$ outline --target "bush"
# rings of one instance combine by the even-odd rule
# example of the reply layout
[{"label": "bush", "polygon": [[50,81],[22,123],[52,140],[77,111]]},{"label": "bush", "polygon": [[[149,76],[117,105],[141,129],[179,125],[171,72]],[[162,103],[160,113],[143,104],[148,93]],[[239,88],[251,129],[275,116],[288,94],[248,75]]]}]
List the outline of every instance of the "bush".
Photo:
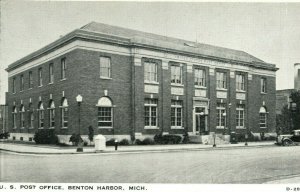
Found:
[{"label": "bush", "polygon": [[106,146],[114,146],[115,144],[115,139],[113,138],[107,141],[106,142]]},{"label": "bush", "polygon": [[154,141],[159,144],[176,144],[180,143],[180,142],[182,138],[181,136],[175,135],[163,135],[159,134],[154,136]]},{"label": "bush", "polygon": [[183,138],[182,143],[186,144],[189,143],[189,136],[187,132],[183,135]]},{"label": "bush", "polygon": [[6,133],[1,133],[0,135],[0,139],[7,139],[9,136],[9,132],[4,132]]},{"label": "bush", "polygon": [[136,145],[142,145],[142,141],[140,139],[136,139],[135,142]]},{"label": "bush", "polygon": [[76,146],[78,145],[79,141],[82,142],[83,142],[83,140],[79,134],[72,134],[69,140],[70,143],[71,141],[73,145]]},{"label": "bush", "polygon": [[37,130],[39,131],[35,132],[34,138],[33,138],[36,144],[58,144],[58,138],[54,131],[55,130],[49,129],[44,129],[40,130]]},{"label": "bush", "polygon": [[122,139],[119,143],[119,145],[129,145],[129,143],[128,139]]},{"label": "bush", "polygon": [[142,142],[142,145],[154,145],[155,143],[153,139],[149,138],[145,138]]}]

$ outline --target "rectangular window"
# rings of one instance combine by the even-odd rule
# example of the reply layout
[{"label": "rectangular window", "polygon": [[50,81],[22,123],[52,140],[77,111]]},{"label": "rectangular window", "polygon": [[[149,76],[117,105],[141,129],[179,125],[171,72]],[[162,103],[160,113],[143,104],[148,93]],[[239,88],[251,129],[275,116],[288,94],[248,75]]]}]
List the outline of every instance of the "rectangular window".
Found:
[{"label": "rectangular window", "polygon": [[260,128],[267,128],[267,113],[260,113]]},{"label": "rectangular window", "polygon": [[157,64],[155,63],[145,62],[144,65],[144,80],[147,82],[157,82]]},{"label": "rectangular window", "polygon": [[55,109],[54,108],[50,108],[49,111],[49,116],[50,128],[54,128],[55,126]]},{"label": "rectangular window", "polygon": [[221,89],[225,89],[227,88],[226,77],[226,73],[224,72],[217,72],[216,75],[217,83],[216,81],[217,88]]},{"label": "rectangular window", "polygon": [[30,121],[30,128],[34,128],[34,115],[33,111],[30,111],[29,115]]},{"label": "rectangular window", "polygon": [[25,126],[25,112],[21,111],[23,112],[20,112],[20,122],[21,128],[24,128]]},{"label": "rectangular window", "polygon": [[261,93],[266,93],[266,79],[265,78],[261,78]]},{"label": "rectangular window", "polygon": [[68,128],[68,107],[62,107],[61,110],[61,124],[62,128]]},{"label": "rectangular window", "polygon": [[29,88],[33,88],[33,78],[32,71],[29,71]]},{"label": "rectangular window", "polygon": [[157,110],[157,100],[155,99],[145,99],[144,109],[145,127],[146,128],[157,128],[158,123]]},{"label": "rectangular window", "polygon": [[241,91],[245,91],[245,76],[241,74],[237,74],[236,77],[236,90]]},{"label": "rectangular window", "polygon": [[44,128],[44,110],[38,110],[38,115],[39,119],[38,120],[39,124],[39,128]]},{"label": "rectangular window", "polygon": [[98,107],[98,127],[101,128],[112,128],[113,119],[112,112],[112,107]]},{"label": "rectangular window", "polygon": [[182,101],[172,100],[171,103],[171,128],[182,128],[182,113],[183,115],[182,108]]},{"label": "rectangular window", "polygon": [[24,77],[22,74],[20,77],[20,91],[24,91]]},{"label": "rectangular window", "polygon": [[244,105],[239,105],[241,104],[237,105],[236,112],[236,128],[242,128],[240,129],[244,128],[245,111],[245,109]]},{"label": "rectangular window", "polygon": [[111,78],[111,62],[110,58],[106,57],[100,57],[100,77],[109,78]]},{"label": "rectangular window", "polygon": [[15,93],[16,93],[16,86],[15,88],[16,84],[15,86],[16,82],[15,84],[15,78],[13,78],[12,83],[12,92]]},{"label": "rectangular window", "polygon": [[196,69],[198,68],[194,69],[194,85],[199,86],[206,87],[206,75],[205,70],[201,69]]},{"label": "rectangular window", "polygon": [[178,65],[172,65],[171,68],[171,83],[178,84],[182,84],[182,67]]},{"label": "rectangular window", "polygon": [[62,59],[61,60],[61,79],[65,79],[66,77],[66,59],[64,58]]},{"label": "rectangular window", "polygon": [[42,68],[39,68],[38,71],[38,80],[39,86],[42,86],[43,85],[42,72]]},{"label": "rectangular window", "polygon": [[49,64],[49,83],[53,83],[54,81],[54,76],[53,67],[53,63]]},{"label": "rectangular window", "polygon": [[226,126],[226,111],[225,104],[221,103],[218,103],[217,106],[217,128],[222,128],[223,130]]}]

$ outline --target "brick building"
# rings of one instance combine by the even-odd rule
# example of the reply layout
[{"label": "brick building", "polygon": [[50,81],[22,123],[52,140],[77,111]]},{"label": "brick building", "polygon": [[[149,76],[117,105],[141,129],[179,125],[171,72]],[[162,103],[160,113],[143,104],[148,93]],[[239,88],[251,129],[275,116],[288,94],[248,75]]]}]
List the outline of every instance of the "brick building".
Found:
[{"label": "brick building", "polygon": [[0,133],[4,133],[8,131],[7,124],[7,118],[8,114],[7,107],[6,105],[0,105]]},{"label": "brick building", "polygon": [[242,51],[224,48],[168,37],[93,22],[75,30],[43,48],[11,64],[7,69],[9,76],[9,91],[7,98],[9,117],[9,127],[12,137],[29,140],[38,129],[54,129],[62,141],[68,141],[70,134],[79,132],[78,121],[79,108],[75,97],[80,94],[83,98],[80,108],[81,125],[80,130],[83,135],[88,135],[88,126],[92,126],[97,134],[102,134],[109,138],[139,138],[152,137],[156,133],[173,134],[208,135],[212,133],[223,134],[232,131],[243,133],[250,131],[257,133],[266,132],[275,132],[275,104],[276,100],[275,77],[276,67]]}]

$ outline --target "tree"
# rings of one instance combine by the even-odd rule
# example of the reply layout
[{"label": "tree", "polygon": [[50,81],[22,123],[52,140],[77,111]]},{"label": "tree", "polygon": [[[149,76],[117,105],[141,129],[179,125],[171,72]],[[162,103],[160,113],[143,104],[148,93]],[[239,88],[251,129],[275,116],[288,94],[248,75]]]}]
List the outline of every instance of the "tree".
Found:
[{"label": "tree", "polygon": [[292,102],[296,104],[296,106],[292,111],[291,117],[292,117],[293,128],[294,130],[296,129],[300,129],[300,90],[296,91],[293,91],[290,96]]},{"label": "tree", "polygon": [[282,108],[281,113],[282,114],[277,114],[276,117],[276,126],[277,134],[282,134],[291,133],[291,116],[290,111],[287,104]]},{"label": "tree", "polygon": [[91,143],[93,140],[94,134],[94,130],[92,126],[90,126],[88,127],[89,133],[88,137]]}]

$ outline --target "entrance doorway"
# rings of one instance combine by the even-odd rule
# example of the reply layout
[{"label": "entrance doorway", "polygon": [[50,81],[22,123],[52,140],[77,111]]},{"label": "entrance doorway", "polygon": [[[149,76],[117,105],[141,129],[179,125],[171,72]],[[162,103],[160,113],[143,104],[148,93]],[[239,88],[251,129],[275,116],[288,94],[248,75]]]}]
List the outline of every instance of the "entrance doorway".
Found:
[{"label": "entrance doorway", "polygon": [[205,113],[206,109],[206,107],[201,106],[197,106],[195,107],[194,108],[194,118],[193,127],[194,133],[200,135],[200,134],[203,135],[208,133],[207,126],[207,114]]}]

